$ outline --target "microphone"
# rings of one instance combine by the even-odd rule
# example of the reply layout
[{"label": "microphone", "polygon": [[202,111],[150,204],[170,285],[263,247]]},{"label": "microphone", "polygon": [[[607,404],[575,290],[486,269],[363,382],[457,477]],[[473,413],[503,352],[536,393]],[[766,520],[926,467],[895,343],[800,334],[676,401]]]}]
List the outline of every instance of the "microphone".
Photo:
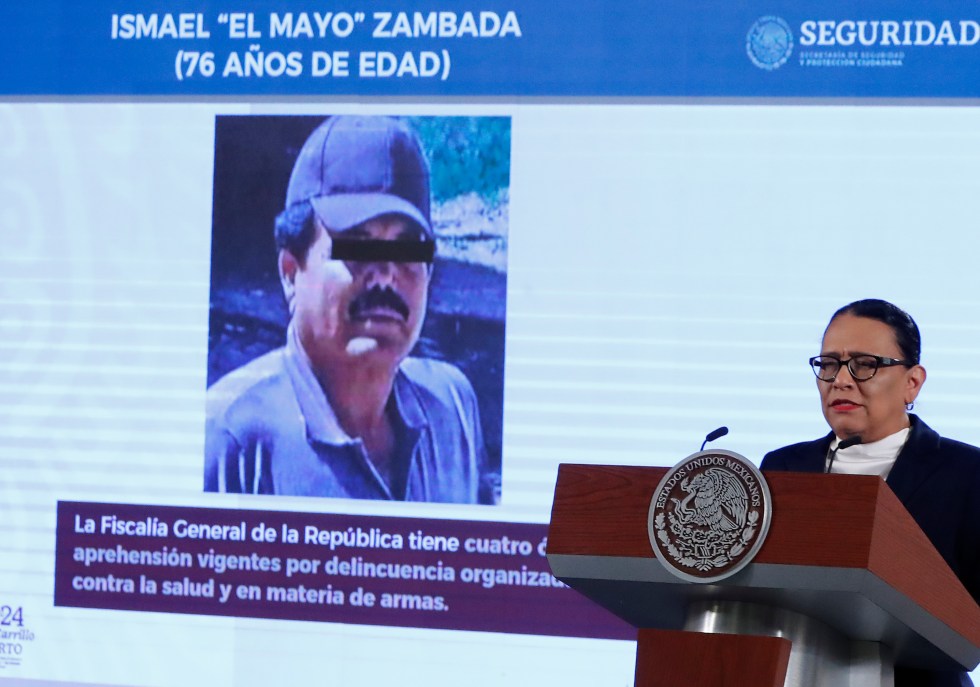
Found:
[{"label": "microphone", "polygon": [[826,473],[830,474],[834,460],[838,451],[846,449],[852,446],[857,445],[862,443],[862,439],[860,435],[855,435],[839,442],[838,446],[830,452],[830,456],[827,468]]},{"label": "microphone", "polygon": [[700,450],[703,451],[706,444],[715,440],[728,434],[729,430],[726,426],[721,426],[706,435],[705,439],[702,444]]}]

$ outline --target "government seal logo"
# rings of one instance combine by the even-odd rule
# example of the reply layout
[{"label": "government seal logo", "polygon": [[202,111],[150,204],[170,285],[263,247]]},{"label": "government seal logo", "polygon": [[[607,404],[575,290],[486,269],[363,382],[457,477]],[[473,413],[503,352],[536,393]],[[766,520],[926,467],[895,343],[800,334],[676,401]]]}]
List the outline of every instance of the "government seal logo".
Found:
[{"label": "government seal logo", "polygon": [[649,537],[656,556],[671,573],[687,581],[707,583],[717,581],[733,575],[753,559],[765,540],[771,519],[771,495],[765,479],[755,466],[737,453],[724,450],[709,450],[693,454],[675,466],[663,478],[654,493],[649,511],[648,526]]},{"label": "government seal logo", "polygon": [[787,62],[792,53],[793,47],[793,34],[788,24],[781,18],[774,16],[764,16],[755,21],[749,30],[746,39],[746,48],[748,56],[754,65],[762,69],[769,71],[775,70]]}]

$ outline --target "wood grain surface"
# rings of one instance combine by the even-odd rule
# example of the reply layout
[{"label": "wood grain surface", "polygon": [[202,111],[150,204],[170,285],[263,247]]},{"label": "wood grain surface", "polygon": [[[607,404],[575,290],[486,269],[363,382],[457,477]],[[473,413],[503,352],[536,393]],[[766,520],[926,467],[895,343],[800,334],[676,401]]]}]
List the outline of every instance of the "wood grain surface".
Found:
[{"label": "wood grain surface", "polygon": [[691,632],[643,629],[638,632],[637,658],[634,687],[783,687],[790,654],[791,642],[785,638],[744,635],[710,634]]}]

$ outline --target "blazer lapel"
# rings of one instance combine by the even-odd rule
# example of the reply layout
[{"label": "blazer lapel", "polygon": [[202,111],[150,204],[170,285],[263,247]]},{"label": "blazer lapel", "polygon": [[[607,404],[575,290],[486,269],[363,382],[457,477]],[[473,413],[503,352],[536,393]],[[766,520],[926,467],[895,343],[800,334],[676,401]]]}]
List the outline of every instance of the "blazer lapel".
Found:
[{"label": "blazer lapel", "polygon": [[912,425],[909,438],[898,456],[886,482],[902,502],[908,504],[915,493],[928,478],[934,472],[941,466],[936,457],[939,447],[939,435],[914,415],[911,418]]},{"label": "blazer lapel", "polygon": [[827,434],[824,438],[811,442],[807,447],[806,453],[802,456],[804,461],[804,470],[808,472],[817,472],[822,473],[826,471],[827,459],[830,446],[833,439],[833,432]]}]

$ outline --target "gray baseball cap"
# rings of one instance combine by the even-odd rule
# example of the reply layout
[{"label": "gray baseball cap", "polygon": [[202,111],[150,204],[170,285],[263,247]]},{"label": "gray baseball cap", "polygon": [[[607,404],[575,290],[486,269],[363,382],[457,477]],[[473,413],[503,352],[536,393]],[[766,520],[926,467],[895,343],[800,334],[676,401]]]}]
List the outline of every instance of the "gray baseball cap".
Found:
[{"label": "gray baseball cap", "polygon": [[343,231],[376,217],[393,213],[409,217],[431,235],[429,168],[416,135],[407,124],[394,118],[377,116],[335,116],[327,119],[312,133],[303,146],[294,165],[287,189],[286,208],[309,199],[317,216],[330,230]]}]

